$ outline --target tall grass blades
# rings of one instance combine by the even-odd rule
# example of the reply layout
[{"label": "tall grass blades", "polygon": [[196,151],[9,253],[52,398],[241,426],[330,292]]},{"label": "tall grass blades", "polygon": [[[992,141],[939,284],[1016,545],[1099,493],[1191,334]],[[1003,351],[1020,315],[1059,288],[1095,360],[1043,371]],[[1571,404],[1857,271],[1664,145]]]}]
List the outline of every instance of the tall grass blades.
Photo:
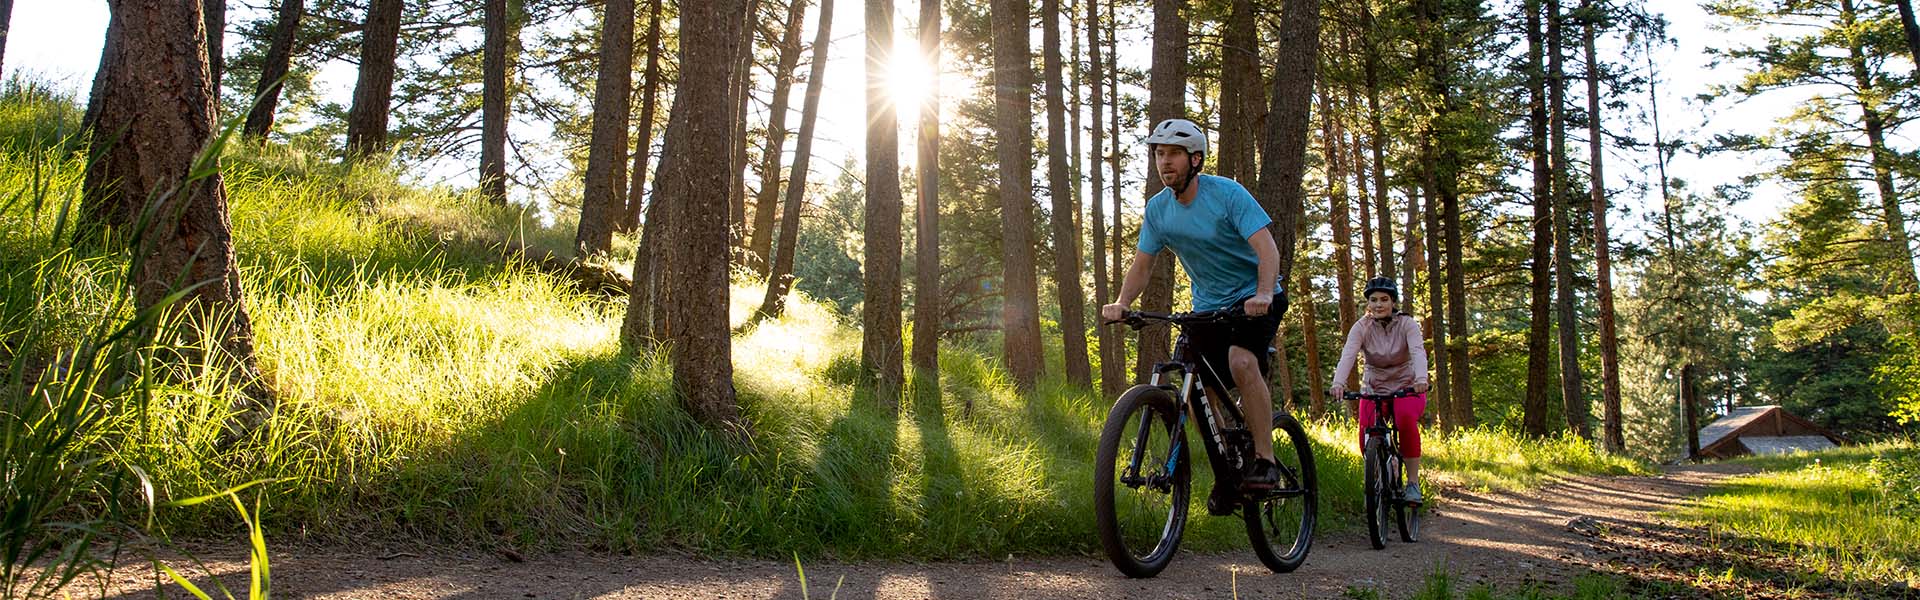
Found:
[{"label": "tall grass blades", "polygon": [[1813,453],[1755,459],[1748,462],[1771,470],[1733,479],[1694,506],[1676,511],[1681,519],[1709,528],[1714,537],[1768,554],[1785,556],[1819,577],[1841,582],[1920,583],[1920,555],[1910,541],[1920,538],[1920,524],[1912,507],[1913,471],[1920,462],[1920,451],[1910,439]]}]

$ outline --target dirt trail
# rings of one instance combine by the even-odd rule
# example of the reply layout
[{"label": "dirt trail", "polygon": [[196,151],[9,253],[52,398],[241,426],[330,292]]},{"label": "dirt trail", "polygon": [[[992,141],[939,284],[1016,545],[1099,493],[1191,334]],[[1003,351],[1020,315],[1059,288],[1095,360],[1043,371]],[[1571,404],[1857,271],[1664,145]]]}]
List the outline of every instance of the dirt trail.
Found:
[{"label": "dirt trail", "polygon": [[[1574,478],[1525,493],[1475,494],[1452,491],[1428,517],[1422,543],[1390,542],[1386,550],[1370,550],[1362,532],[1320,533],[1305,565],[1294,574],[1270,574],[1250,552],[1181,555],[1157,579],[1126,580],[1100,557],[1054,557],[971,563],[818,563],[805,565],[811,598],[837,597],[844,599],[1230,598],[1314,598],[1335,598],[1351,587],[1378,587],[1390,598],[1407,596],[1441,563],[1465,584],[1485,582],[1506,586],[1535,581],[1557,586],[1608,561],[1622,534],[1650,521],[1649,514],[1686,501],[1737,469],[1708,465],[1680,467],[1658,477]],[[529,557],[514,563],[493,555],[460,556],[368,548],[276,547],[272,559],[273,591],[280,598],[477,600],[502,598],[615,599],[802,598],[793,564],[785,562],[568,554]],[[86,579],[69,590],[76,596],[129,600],[155,597],[150,569],[121,569],[110,582]],[[207,562],[229,588],[244,594],[247,568],[242,554]],[[167,597],[184,597],[178,588],[168,585]],[[196,584],[212,583],[203,571]]]}]

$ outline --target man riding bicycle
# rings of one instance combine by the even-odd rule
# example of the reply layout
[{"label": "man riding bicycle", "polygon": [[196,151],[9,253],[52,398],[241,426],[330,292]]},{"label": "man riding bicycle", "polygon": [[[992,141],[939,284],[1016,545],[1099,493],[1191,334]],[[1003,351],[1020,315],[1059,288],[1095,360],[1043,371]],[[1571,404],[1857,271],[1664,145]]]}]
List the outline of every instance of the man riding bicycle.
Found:
[{"label": "man riding bicycle", "polygon": [[[1401,498],[1408,503],[1419,504],[1422,500],[1418,479],[1421,452],[1419,420],[1424,411],[1429,383],[1427,358],[1420,323],[1413,317],[1397,310],[1398,294],[1397,284],[1392,278],[1376,277],[1369,281],[1363,295],[1366,299],[1366,313],[1350,327],[1330,392],[1336,399],[1345,393],[1345,383],[1355,367],[1355,360],[1363,354],[1366,362],[1363,386],[1379,393],[1410,388],[1418,395],[1399,399],[1393,406],[1394,427],[1400,432],[1400,448],[1407,482]],[[1355,408],[1362,430],[1360,441],[1364,448],[1365,428],[1374,422],[1374,408],[1371,403],[1361,402]]]},{"label": "man riding bicycle", "polygon": [[[1228,365],[1231,381],[1219,381],[1209,369],[1201,369],[1201,378],[1223,390],[1239,389],[1256,456],[1241,483],[1249,490],[1272,489],[1278,478],[1272,447],[1272,402],[1266,379],[1269,349],[1287,302],[1278,280],[1278,250],[1268,228],[1272,221],[1247,190],[1233,179],[1200,174],[1207,150],[1206,136],[1196,124],[1182,118],[1160,122],[1145,140],[1164,189],[1147,201],[1135,254],[1114,303],[1101,307],[1106,321],[1120,320],[1147,284],[1156,253],[1170,247],[1191,279],[1193,311],[1206,311],[1241,306],[1248,318],[1187,327],[1188,349],[1212,365]],[[1214,497],[1230,497],[1237,491],[1215,488]],[[1224,404],[1228,399],[1213,397],[1213,387],[1207,387],[1210,400]]]}]

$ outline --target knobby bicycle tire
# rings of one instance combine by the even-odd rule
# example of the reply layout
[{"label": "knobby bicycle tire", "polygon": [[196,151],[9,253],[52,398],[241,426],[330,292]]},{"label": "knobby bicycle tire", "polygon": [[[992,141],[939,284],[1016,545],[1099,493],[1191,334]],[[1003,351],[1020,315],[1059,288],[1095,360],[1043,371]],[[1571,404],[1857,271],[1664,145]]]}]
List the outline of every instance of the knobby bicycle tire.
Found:
[{"label": "knobby bicycle tire", "polygon": [[[1184,529],[1190,499],[1191,471],[1179,417],[1181,409],[1168,391],[1139,384],[1121,395],[1112,408],[1101,433],[1094,470],[1096,527],[1102,546],[1115,567],[1130,578],[1155,577],[1174,557]],[[1118,472],[1130,464],[1136,447],[1142,449],[1141,475],[1167,487],[1163,491],[1151,484],[1128,486]],[[1150,527],[1160,509],[1166,513],[1152,547],[1140,548],[1152,534]],[[1143,432],[1138,423],[1150,424]]]},{"label": "knobby bicycle tire", "polygon": [[1277,413],[1273,419],[1274,448],[1275,460],[1283,464],[1283,477],[1274,493],[1255,501],[1248,502],[1243,511],[1249,537],[1256,554],[1269,569],[1277,573],[1288,573],[1298,568],[1304,561],[1310,549],[1317,519],[1317,473],[1308,436],[1299,422],[1291,414]]}]

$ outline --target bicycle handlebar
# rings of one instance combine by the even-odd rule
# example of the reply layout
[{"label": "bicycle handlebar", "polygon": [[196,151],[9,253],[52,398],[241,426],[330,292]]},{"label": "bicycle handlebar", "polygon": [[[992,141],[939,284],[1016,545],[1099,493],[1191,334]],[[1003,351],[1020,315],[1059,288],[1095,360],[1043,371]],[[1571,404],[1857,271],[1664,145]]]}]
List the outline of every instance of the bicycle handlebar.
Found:
[{"label": "bicycle handlebar", "polygon": [[1246,317],[1244,306],[1236,305],[1228,308],[1205,311],[1166,313],[1143,311],[1127,311],[1120,320],[1104,321],[1105,325],[1124,324],[1135,330],[1139,330],[1155,322],[1167,322],[1181,325],[1219,321],[1231,318]]},{"label": "bicycle handlebar", "polygon": [[1397,390],[1386,394],[1371,394],[1353,391],[1348,391],[1343,393],[1343,398],[1347,400],[1387,400],[1410,397],[1418,395],[1412,387]]}]

